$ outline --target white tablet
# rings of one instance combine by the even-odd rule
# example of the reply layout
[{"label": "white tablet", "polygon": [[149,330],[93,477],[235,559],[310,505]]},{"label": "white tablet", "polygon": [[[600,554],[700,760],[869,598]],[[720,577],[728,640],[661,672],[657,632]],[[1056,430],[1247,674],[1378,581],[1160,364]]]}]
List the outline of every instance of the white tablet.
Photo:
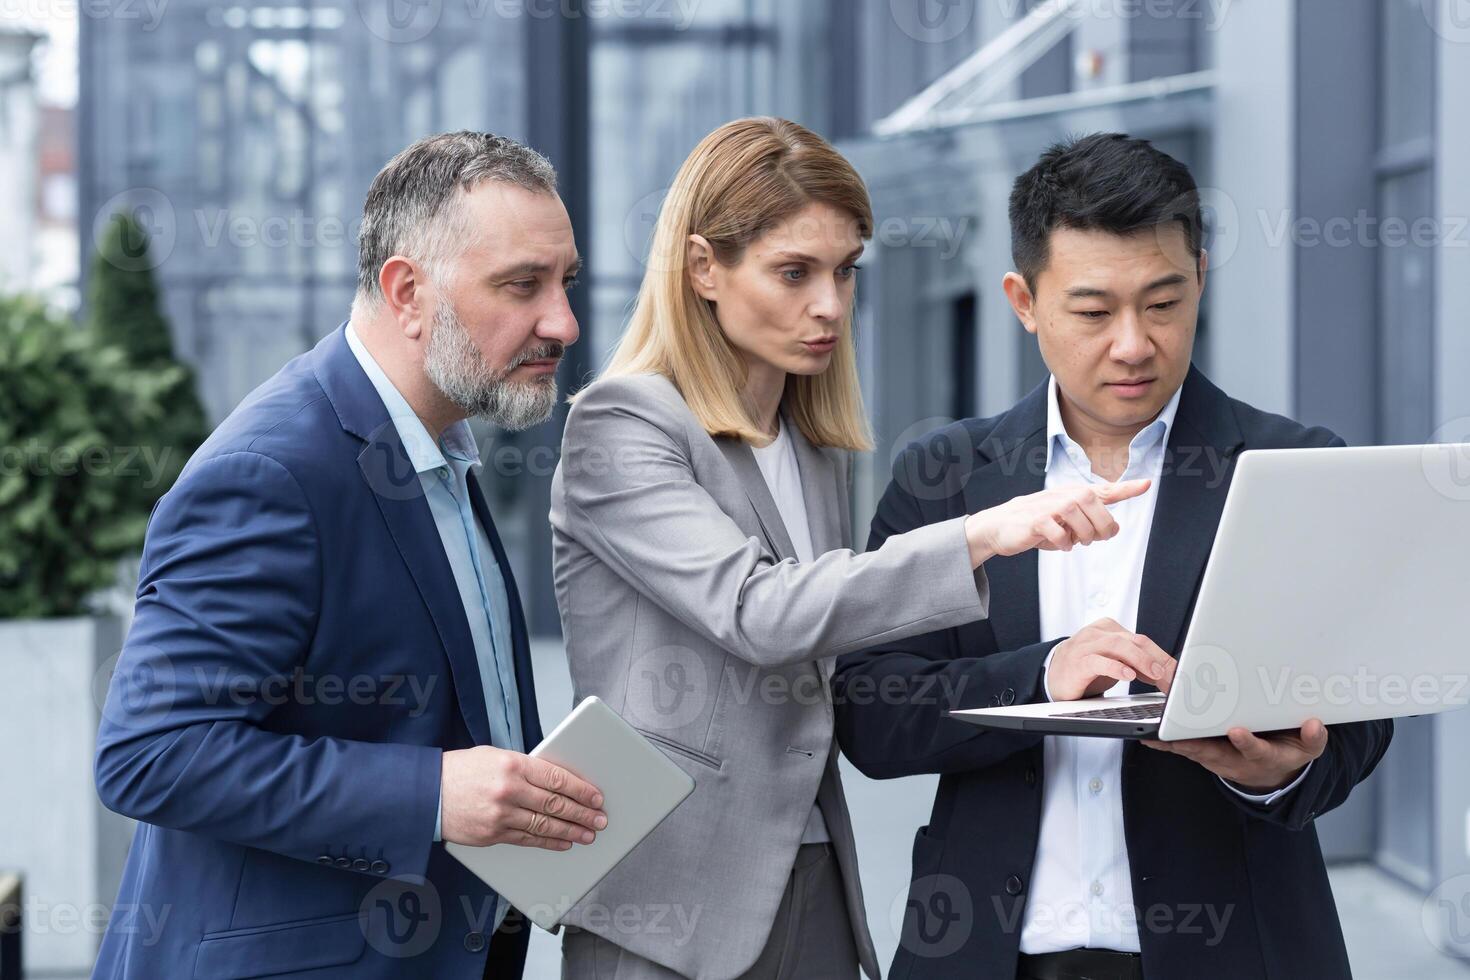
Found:
[{"label": "white tablet", "polygon": [[536,925],[549,930],[694,790],[694,780],[597,697],[587,697],[529,754],[562,767],[593,784],[602,792],[608,825],[589,846],[578,843],[565,852],[504,844],[480,847],[447,842],[445,848]]}]

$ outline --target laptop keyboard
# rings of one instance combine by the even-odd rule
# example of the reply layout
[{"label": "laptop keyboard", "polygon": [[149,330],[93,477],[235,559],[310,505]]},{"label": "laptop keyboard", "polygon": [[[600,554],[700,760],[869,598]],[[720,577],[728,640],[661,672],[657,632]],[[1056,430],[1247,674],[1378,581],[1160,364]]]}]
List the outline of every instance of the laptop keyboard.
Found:
[{"label": "laptop keyboard", "polygon": [[1158,720],[1162,718],[1164,702],[1149,703],[1090,710],[1085,711],[1055,714],[1051,717],[1070,718],[1084,718],[1118,720]]}]

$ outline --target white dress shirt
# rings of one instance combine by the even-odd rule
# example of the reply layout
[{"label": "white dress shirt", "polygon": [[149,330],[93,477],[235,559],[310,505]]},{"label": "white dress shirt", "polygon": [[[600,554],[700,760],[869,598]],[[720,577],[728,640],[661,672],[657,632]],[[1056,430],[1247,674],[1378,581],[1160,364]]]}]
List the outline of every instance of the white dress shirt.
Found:
[{"label": "white dress shirt", "polygon": [[[1121,769],[1124,742],[1120,739],[1048,736],[1044,740],[1044,771],[1041,823],[1030,892],[1023,918],[1020,951],[1030,955],[1087,947],[1136,952],[1140,949],[1122,812]],[[1038,552],[1038,587],[1041,636],[1048,638],[1070,636],[1104,616],[1136,631],[1142,576],[1167,445],[1181,395],[1177,390],[1156,419],[1132,439],[1122,480],[1152,479],[1148,492],[1109,507],[1121,528],[1115,538],[1065,552]],[[1092,472],[1091,461],[1064,428],[1059,408],[1057,383],[1053,376],[1048,387],[1046,490],[1107,482]],[[1247,800],[1267,805],[1296,786],[1300,777],[1289,786],[1269,794],[1252,796],[1224,783]],[[1106,694],[1127,695],[1130,683],[1119,680]]]},{"label": "white dress shirt", "polygon": [[[815,558],[795,447],[783,421],[778,417],[778,433],[775,440],[766,447],[751,447],[800,562],[809,563]],[[814,803],[801,839],[802,844],[823,842],[831,839],[819,806]]]}]

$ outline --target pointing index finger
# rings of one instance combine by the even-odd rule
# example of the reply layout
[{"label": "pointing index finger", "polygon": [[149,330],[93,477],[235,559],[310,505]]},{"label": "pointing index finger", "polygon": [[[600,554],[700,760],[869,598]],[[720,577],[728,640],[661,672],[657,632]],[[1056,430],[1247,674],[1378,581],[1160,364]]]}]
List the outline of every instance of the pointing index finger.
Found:
[{"label": "pointing index finger", "polygon": [[1107,504],[1117,503],[1140,495],[1146,492],[1151,485],[1151,480],[1145,478],[1114,483],[1096,487],[1093,492],[1102,503]]}]

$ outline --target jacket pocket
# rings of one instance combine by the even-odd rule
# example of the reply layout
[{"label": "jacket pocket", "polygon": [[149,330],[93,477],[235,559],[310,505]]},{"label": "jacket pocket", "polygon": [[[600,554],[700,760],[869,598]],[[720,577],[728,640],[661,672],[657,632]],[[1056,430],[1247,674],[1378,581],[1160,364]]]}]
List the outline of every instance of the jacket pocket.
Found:
[{"label": "jacket pocket", "polygon": [[199,944],[193,976],[197,980],[238,980],[292,973],[354,962],[364,954],[367,939],[356,911],[342,915],[205,934]]},{"label": "jacket pocket", "polygon": [[676,753],[717,771],[722,769],[723,761],[713,756],[686,746],[661,734],[634,726],[639,733],[662,748]]}]

